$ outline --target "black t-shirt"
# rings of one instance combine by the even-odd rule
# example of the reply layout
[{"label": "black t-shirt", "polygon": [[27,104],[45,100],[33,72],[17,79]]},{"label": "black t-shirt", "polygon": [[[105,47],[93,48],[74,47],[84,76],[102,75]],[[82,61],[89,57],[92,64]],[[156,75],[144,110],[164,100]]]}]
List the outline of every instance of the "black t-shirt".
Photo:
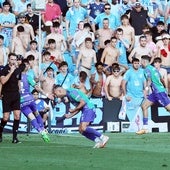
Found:
[{"label": "black t-shirt", "polygon": [[[12,74],[8,81],[2,86],[2,94],[4,93],[11,92],[15,92],[15,91],[17,92],[19,90],[18,81],[21,80],[21,70],[20,68],[16,68],[14,72]],[[9,65],[7,65],[1,70],[0,71],[0,76],[5,76],[9,73],[10,69]]]},{"label": "black t-shirt", "polygon": [[137,12],[134,8],[130,13],[130,22],[135,31],[135,35],[142,35],[143,33],[142,28],[143,30],[143,26],[147,25],[147,20],[148,16],[147,12],[148,14],[147,10],[142,9],[141,12]]},{"label": "black t-shirt", "polygon": [[39,16],[35,14],[33,16],[29,16],[27,13],[26,18],[27,19],[29,24],[33,27],[34,33],[37,27],[38,29],[39,23]]}]

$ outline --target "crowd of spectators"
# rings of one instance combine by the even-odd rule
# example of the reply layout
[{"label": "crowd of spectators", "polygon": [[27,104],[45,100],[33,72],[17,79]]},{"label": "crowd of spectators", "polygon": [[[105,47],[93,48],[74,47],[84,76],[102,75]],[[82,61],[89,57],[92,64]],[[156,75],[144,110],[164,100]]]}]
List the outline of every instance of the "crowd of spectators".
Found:
[{"label": "crowd of spectators", "polygon": [[[122,83],[125,79],[127,85],[128,78],[124,73],[130,69],[139,70],[140,64],[140,60],[142,55],[149,55],[151,59],[151,63],[157,62],[162,64],[159,68],[167,70],[161,75],[165,78],[167,91],[170,91],[170,64],[170,1],[152,0],[124,0],[120,1],[114,0],[46,0],[46,8],[40,12],[34,9],[32,5],[32,0],[0,0],[0,65],[3,67],[7,62],[7,57],[10,52],[17,54],[18,58],[18,65],[23,58],[29,59],[30,68],[28,72],[36,82],[40,82],[47,94],[51,93],[53,83],[62,85],[65,88],[74,87],[80,89],[89,96],[98,97],[105,97],[109,99],[116,98],[121,99],[126,92],[122,88]],[[139,80],[134,80],[134,86],[139,86]],[[139,64],[139,67],[136,68],[135,63]],[[155,61],[155,58],[160,58],[160,60]],[[41,15],[41,22],[38,21]]]}]

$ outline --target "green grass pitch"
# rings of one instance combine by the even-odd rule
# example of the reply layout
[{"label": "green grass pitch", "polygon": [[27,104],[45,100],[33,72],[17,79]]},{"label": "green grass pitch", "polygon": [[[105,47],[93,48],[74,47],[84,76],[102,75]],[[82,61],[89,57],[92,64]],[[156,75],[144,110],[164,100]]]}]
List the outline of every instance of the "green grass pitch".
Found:
[{"label": "green grass pitch", "polygon": [[170,133],[152,133],[139,136],[133,133],[106,133],[110,138],[110,139],[106,147],[102,149],[92,149],[94,143],[90,141],[78,134],[58,135],[50,134],[51,142],[49,143],[44,143],[39,134],[31,134],[27,136],[26,134],[19,134],[18,136],[22,143],[20,144],[12,144],[11,141],[12,134],[3,134],[3,141],[0,145],[0,170],[170,170]]}]

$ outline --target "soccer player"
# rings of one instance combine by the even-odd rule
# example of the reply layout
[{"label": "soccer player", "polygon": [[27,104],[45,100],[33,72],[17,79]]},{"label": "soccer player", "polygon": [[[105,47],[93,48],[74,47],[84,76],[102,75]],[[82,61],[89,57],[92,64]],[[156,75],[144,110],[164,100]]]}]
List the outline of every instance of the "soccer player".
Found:
[{"label": "soccer player", "polygon": [[[38,90],[42,92],[43,93],[42,89],[37,86],[35,81],[27,73],[27,72],[29,68],[29,61],[26,59],[24,59],[23,62],[25,64],[25,68],[23,72],[22,71],[21,80],[21,88],[20,92],[21,98],[20,102],[21,104],[21,111],[26,117],[30,119],[32,126],[41,134],[43,139],[45,142],[49,142],[50,140],[47,134],[47,132],[44,128],[44,126],[43,121],[41,116],[37,110],[36,104],[33,96],[30,91],[30,85],[34,87]],[[49,95],[48,97],[50,98]]]},{"label": "soccer player", "polygon": [[67,90],[58,85],[53,86],[53,90],[54,96],[60,98],[67,97],[68,99],[75,107],[74,109],[69,108],[69,113],[64,115],[65,118],[70,118],[77,114],[80,111],[82,111],[82,114],[80,120],[79,131],[82,135],[96,143],[94,147],[95,148],[103,148],[106,144],[108,142],[109,138],[108,136],[103,135],[94,129],[88,126],[94,121],[94,120],[96,116],[95,111],[95,107],[94,105],[88,98],[84,93],[77,89],[71,88],[67,89]]},{"label": "soccer player", "polygon": [[147,87],[149,90],[149,86],[151,87],[152,91],[145,100],[142,105],[143,115],[143,129],[142,129],[135,133],[137,134],[140,135],[147,133],[148,133],[148,108],[153,105],[153,104],[158,103],[164,107],[168,111],[170,111],[170,98],[168,97],[164,82],[159,72],[156,68],[149,64],[150,62],[150,57],[147,55],[143,55],[141,58],[141,64],[144,69],[144,73],[146,77],[148,85]]}]

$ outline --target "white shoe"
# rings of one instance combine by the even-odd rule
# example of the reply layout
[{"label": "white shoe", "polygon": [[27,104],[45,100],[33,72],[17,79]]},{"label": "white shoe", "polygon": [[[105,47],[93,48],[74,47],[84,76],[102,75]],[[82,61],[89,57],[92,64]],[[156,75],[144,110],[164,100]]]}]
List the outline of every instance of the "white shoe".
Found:
[{"label": "white shoe", "polygon": [[101,148],[105,147],[106,143],[108,142],[109,138],[108,136],[103,136],[101,140],[102,140],[102,144]]},{"label": "white shoe", "polygon": [[97,141],[93,148],[102,148],[102,142],[100,140],[98,143]]}]

